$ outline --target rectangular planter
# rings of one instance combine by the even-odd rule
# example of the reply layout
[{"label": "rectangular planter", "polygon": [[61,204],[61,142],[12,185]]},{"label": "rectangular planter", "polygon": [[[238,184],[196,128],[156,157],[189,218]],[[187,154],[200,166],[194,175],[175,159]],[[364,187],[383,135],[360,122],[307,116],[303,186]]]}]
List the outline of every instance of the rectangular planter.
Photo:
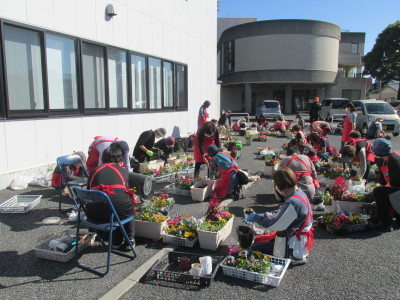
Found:
[{"label": "rectangular planter", "polygon": [[161,240],[162,228],[165,226],[168,219],[161,223],[156,223],[138,220],[135,219],[135,236],[140,237],[151,239],[155,241]]},{"label": "rectangular planter", "polygon": [[226,224],[222,229],[217,232],[212,232],[208,231],[200,230],[198,232],[200,247],[203,249],[214,251],[218,248],[221,243],[229,236],[232,230],[234,215]]},{"label": "rectangular planter", "polygon": [[191,239],[169,235],[165,233],[161,233],[163,234],[161,235],[164,243],[177,245],[180,246],[192,248],[194,247],[198,240],[198,238]]},{"label": "rectangular planter", "polygon": [[[192,200],[195,201],[201,202],[205,200],[208,196],[210,196],[214,188],[215,181],[210,179],[205,179],[195,183],[191,188],[191,192]],[[198,186],[201,186],[205,184],[207,184],[207,187],[203,188],[198,188]]]},{"label": "rectangular planter", "polygon": [[146,163],[141,163],[139,164],[140,168],[140,170],[159,170],[161,166],[165,165],[163,160],[153,160]]},{"label": "rectangular planter", "polygon": [[167,159],[167,163],[172,166],[175,165],[178,160],[176,157],[172,157]]},{"label": "rectangular planter", "polygon": [[345,212],[358,213],[362,213],[362,209],[361,208],[367,203],[361,202],[356,202],[344,201],[340,201],[332,200],[332,205],[336,213],[341,213],[341,211]]},{"label": "rectangular planter", "polygon": [[274,173],[278,168],[279,167],[277,163],[276,165],[272,166],[265,166],[264,164],[264,171],[263,169],[264,176],[268,176],[272,177]]}]

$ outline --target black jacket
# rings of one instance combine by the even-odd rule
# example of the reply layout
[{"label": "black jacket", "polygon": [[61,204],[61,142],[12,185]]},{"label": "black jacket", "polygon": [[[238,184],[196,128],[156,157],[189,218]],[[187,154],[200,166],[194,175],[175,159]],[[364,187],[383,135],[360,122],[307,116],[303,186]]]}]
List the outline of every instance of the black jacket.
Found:
[{"label": "black jacket", "polygon": [[[400,187],[400,155],[393,153],[391,153],[386,163],[383,159],[378,159],[377,162],[378,167],[382,166],[387,163],[388,167],[388,171],[390,180],[390,186],[395,187]],[[381,171],[379,169],[379,183],[383,185],[387,184]]]}]

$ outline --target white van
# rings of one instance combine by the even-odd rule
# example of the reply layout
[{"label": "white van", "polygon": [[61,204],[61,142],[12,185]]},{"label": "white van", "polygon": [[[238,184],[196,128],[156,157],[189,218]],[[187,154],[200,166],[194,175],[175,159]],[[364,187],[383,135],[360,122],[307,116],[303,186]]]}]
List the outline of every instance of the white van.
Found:
[{"label": "white van", "polygon": [[328,121],[332,121],[332,123],[334,119],[342,119],[347,113],[345,108],[346,104],[350,102],[349,99],[345,98],[327,98],[323,100],[321,105],[321,109],[319,113],[320,118]]},{"label": "white van", "polygon": [[372,100],[355,100],[351,102],[357,109],[357,114],[356,125],[357,129],[363,130],[367,130],[370,122],[379,118],[383,119],[382,125],[382,129],[386,132],[393,133],[394,136],[398,136],[400,132],[400,119],[396,112],[390,104],[384,101],[370,99]]},{"label": "white van", "polygon": [[257,108],[256,112],[257,116],[263,115],[266,119],[273,119],[277,117],[282,117],[283,119],[283,114],[282,114],[279,101],[275,100],[261,100],[258,105]]}]

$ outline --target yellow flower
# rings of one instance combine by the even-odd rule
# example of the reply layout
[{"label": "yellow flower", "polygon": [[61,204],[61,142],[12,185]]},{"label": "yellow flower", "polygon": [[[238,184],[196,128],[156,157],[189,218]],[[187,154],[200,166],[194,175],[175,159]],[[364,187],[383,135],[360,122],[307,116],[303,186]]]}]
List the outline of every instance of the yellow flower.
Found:
[{"label": "yellow flower", "polygon": [[196,237],[196,233],[192,232],[188,232],[188,231],[184,233],[184,237],[188,238],[191,237]]},{"label": "yellow flower", "polygon": [[255,251],[254,253],[258,259],[259,258],[263,256],[261,255],[263,255],[261,251]]}]

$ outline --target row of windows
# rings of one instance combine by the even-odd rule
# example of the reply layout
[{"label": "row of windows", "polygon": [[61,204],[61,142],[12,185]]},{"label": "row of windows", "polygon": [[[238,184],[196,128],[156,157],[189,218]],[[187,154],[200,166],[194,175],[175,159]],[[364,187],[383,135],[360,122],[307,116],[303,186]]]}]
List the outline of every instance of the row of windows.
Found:
[{"label": "row of windows", "polygon": [[3,60],[2,65],[2,97],[6,100],[1,102],[1,118],[40,116],[70,114],[90,114],[116,112],[166,110],[186,110],[188,105],[187,96],[187,66],[182,64],[125,50],[40,30],[33,28],[22,27],[18,24],[7,22],[1,22]]}]

